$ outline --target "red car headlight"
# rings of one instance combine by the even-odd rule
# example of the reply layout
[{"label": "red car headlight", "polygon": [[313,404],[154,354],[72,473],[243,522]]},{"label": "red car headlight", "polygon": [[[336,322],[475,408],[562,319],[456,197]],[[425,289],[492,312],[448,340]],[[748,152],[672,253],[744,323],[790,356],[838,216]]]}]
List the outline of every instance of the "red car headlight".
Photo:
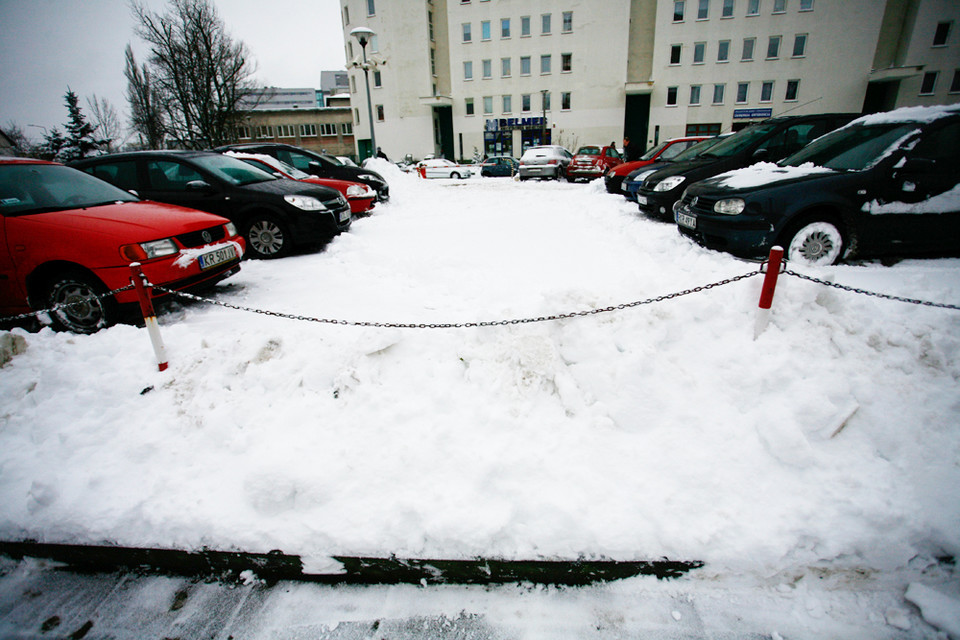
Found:
[{"label": "red car headlight", "polygon": [[120,252],[123,257],[130,261],[138,261],[151,259],[175,254],[179,251],[176,245],[171,238],[166,239],[135,244],[124,245],[120,247]]}]

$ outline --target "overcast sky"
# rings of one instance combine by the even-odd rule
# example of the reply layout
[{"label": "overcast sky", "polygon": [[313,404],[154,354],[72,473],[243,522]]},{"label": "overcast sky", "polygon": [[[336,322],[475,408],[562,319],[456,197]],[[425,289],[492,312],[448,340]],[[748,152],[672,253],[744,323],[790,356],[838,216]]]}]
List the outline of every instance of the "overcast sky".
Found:
[{"label": "overcast sky", "polygon": [[[6,128],[12,121],[37,143],[43,138],[43,127],[61,126],[68,119],[63,97],[69,86],[80,97],[80,107],[87,113],[87,97],[107,98],[126,121],[124,50],[131,43],[140,63],[146,60],[146,47],[133,32],[133,22],[127,0],[0,0],[0,127]],[[320,88],[320,72],[346,68],[338,0],[213,0],[230,36],[245,43],[256,66],[256,79],[267,86]],[[162,12],[167,5],[166,0],[147,0],[147,5]]]}]

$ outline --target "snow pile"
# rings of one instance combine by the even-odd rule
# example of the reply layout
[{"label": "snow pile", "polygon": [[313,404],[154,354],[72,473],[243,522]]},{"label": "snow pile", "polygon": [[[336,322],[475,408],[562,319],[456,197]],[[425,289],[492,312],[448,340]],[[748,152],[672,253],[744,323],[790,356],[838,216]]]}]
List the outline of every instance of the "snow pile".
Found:
[{"label": "snow pile", "polygon": [[809,163],[796,167],[784,166],[769,162],[760,162],[749,166],[720,174],[713,179],[720,186],[736,189],[746,189],[771,184],[776,182],[801,178],[813,175],[835,173],[830,169],[815,166]]},{"label": "snow pile", "polygon": [[[754,341],[752,327],[761,281],[759,276],[665,301],[591,315],[589,311],[668,295],[751,272],[758,266],[694,246],[668,225],[640,218],[633,205],[594,186],[481,179],[470,182],[424,181],[379,162],[393,197],[319,253],[244,264],[242,272],[221,285],[215,297],[234,305],[347,322],[450,324],[511,320],[580,312],[586,315],[548,322],[431,330],[320,324],[193,303],[160,316],[171,369],[157,373],[146,334],[122,325],[91,336],[17,332],[29,345],[0,370],[0,539],[266,551],[277,549],[304,556],[308,571],[328,571],[332,555],[458,558],[579,558],[703,560],[696,579],[744,574],[781,584],[819,570],[836,575],[915,571],[960,551],[960,431],[960,313],[861,296],[782,276],[768,330]],[[848,285],[905,297],[960,302],[958,259],[841,266],[810,273]]]}]

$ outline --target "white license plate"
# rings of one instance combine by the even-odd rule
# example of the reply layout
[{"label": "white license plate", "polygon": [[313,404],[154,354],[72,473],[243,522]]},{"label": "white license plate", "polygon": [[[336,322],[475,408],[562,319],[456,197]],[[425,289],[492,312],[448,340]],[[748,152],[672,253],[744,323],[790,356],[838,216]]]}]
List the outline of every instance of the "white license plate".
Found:
[{"label": "white license plate", "polygon": [[235,247],[231,246],[222,248],[200,255],[198,260],[201,270],[205,270],[236,258],[236,252]]},{"label": "white license plate", "polygon": [[647,199],[646,197],[638,194],[637,196],[637,200],[638,204],[642,205],[646,205],[648,204]]},{"label": "white license plate", "polygon": [[339,218],[340,222],[344,222],[349,218],[351,214],[351,209],[350,211],[349,207],[340,212],[339,214]]},{"label": "white license plate", "polygon": [[676,213],[676,222],[680,225],[692,229],[696,229],[697,220],[696,216],[690,215],[683,213]]}]

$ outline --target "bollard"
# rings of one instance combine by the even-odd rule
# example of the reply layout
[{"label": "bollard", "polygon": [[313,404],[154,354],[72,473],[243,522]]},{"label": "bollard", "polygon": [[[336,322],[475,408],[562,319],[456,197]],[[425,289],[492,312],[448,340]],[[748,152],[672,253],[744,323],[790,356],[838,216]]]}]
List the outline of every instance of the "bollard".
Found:
[{"label": "bollard", "polygon": [[151,341],[160,372],[165,371],[168,367],[165,348],[159,329],[152,302],[147,287],[150,286],[143,272],[139,263],[130,263],[131,278],[138,295],[141,310]]},{"label": "bollard", "polygon": [[756,340],[768,325],[775,289],[781,266],[784,250],[778,246],[773,246],[770,251],[763,283],[755,325],[754,339]]}]

